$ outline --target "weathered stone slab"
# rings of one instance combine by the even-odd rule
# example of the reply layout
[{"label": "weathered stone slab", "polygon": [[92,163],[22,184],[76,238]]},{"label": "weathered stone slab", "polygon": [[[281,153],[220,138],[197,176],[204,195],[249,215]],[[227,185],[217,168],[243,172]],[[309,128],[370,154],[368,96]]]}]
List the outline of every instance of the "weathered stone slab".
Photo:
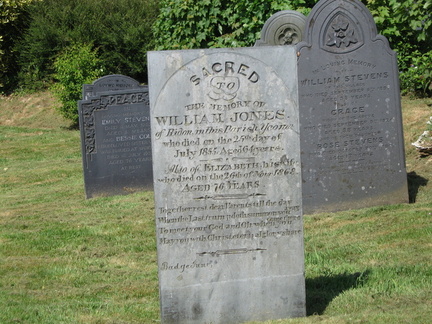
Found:
[{"label": "weathered stone slab", "polygon": [[241,323],[247,321],[305,316],[305,296],[300,166],[297,99],[296,56],[294,47],[261,47],[256,48],[150,52],[148,56],[154,174],[155,205],[161,310],[161,323]]},{"label": "weathered stone slab", "polygon": [[91,97],[95,96],[99,93],[109,91],[122,91],[132,89],[137,89],[141,87],[138,81],[130,77],[122,75],[108,75],[100,78],[96,80],[91,84],[83,84],[83,99],[86,100]]},{"label": "weathered stone slab", "polygon": [[87,198],[124,194],[147,189],[152,189],[153,182],[152,169],[148,87],[139,85],[137,81],[125,76],[113,75],[96,80],[92,85],[84,85],[83,96],[87,99],[79,101],[79,111],[85,190]]},{"label": "weathered stone slab", "polygon": [[396,54],[390,49],[387,39],[377,33],[373,18],[367,8],[360,1],[322,0],[313,9],[306,21],[305,41],[298,44],[298,62],[303,184],[303,200],[305,213],[332,211],[408,202],[407,179],[405,163],[400,98]]},{"label": "weathered stone slab", "polygon": [[254,46],[263,46],[286,45],[294,45],[298,43],[303,39],[306,17],[299,12],[290,10],[284,10],[276,13],[269,18],[265,23],[261,31],[261,36],[259,40],[257,40]]}]

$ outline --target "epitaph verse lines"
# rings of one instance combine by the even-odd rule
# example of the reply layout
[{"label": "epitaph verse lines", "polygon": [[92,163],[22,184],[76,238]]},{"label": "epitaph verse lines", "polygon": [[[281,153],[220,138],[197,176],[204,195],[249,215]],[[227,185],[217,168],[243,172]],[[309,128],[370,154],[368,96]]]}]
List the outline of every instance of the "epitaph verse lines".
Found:
[{"label": "epitaph verse lines", "polygon": [[[152,137],[154,145],[155,202],[162,323],[209,323],[218,324],[246,322],[257,319],[257,314],[269,314],[267,319],[304,315],[303,239],[299,142],[297,100],[297,82],[288,76],[296,76],[295,53],[294,48],[266,48],[259,49],[224,49],[149,53],[149,66],[160,68],[150,69],[150,87],[157,90],[152,95]],[[279,305],[282,300],[291,300],[291,306]],[[235,311],[225,311],[234,307]],[[262,298],[269,302],[265,305]]]}]

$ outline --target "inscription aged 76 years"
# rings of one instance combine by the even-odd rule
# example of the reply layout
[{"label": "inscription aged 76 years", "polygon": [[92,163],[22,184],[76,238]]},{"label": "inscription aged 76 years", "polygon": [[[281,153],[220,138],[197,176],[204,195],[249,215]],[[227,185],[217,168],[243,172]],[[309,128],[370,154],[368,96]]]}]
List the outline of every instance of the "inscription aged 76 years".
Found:
[{"label": "inscription aged 76 years", "polygon": [[152,188],[151,146],[148,90],[147,86],[140,86],[136,80],[122,75],[111,75],[100,78],[91,85],[83,85],[83,97],[86,99],[79,102],[79,110],[84,174],[86,194],[86,198],[118,194],[126,194],[137,190],[148,189]]},{"label": "inscription aged 76 years", "polygon": [[154,179],[161,313],[162,323],[240,323],[246,321],[305,316],[305,301],[300,165],[297,100],[296,59],[294,48],[263,48],[255,49],[231,49],[154,52],[149,53],[149,64]]}]

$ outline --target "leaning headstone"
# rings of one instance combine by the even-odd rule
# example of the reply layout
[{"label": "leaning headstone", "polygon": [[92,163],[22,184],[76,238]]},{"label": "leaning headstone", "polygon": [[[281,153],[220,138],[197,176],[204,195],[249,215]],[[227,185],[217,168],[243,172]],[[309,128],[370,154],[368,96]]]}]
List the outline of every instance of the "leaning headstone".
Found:
[{"label": "leaning headstone", "polygon": [[295,47],[272,47],[149,52],[149,83],[150,91],[156,225],[161,314],[161,323],[236,323],[305,316],[305,290],[297,97],[296,62]]},{"label": "leaning headstone", "polygon": [[152,169],[148,86],[140,86],[137,81],[129,77],[120,75],[108,75],[97,80],[91,85],[83,85],[83,100],[79,101],[79,113],[85,189],[87,198],[126,194],[142,190],[151,189],[153,184]]},{"label": "leaning headstone", "polygon": [[297,11],[285,10],[284,11],[280,11],[271,16],[265,23],[261,32],[261,38],[257,40],[254,46],[290,45],[294,45],[298,43],[303,39],[306,17]]},{"label": "leaning headstone", "polygon": [[405,164],[399,85],[396,55],[390,48],[387,39],[377,33],[373,18],[367,8],[360,1],[322,0],[313,8],[307,19],[304,42],[298,44],[299,91],[302,159],[304,214],[308,213],[343,210],[379,205],[403,203],[408,202],[407,179]]}]

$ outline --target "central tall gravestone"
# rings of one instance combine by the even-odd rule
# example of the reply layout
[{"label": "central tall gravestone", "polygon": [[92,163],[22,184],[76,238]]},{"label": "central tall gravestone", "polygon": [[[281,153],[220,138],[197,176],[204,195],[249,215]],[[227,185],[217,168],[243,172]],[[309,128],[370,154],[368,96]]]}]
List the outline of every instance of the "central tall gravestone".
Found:
[{"label": "central tall gravestone", "polygon": [[87,198],[124,194],[152,188],[153,183],[152,168],[148,87],[139,85],[137,81],[129,77],[121,75],[109,75],[96,80],[90,85],[83,85],[83,100],[79,101],[79,111],[85,190]]},{"label": "central tall gravestone", "polygon": [[322,0],[313,9],[307,19],[304,42],[297,44],[298,52],[299,88],[303,186],[303,201],[305,214],[317,212],[342,210],[370,206],[408,202],[407,179],[405,163],[398,75],[396,56],[389,46],[387,39],[377,33],[373,18],[367,8],[360,1]]},{"label": "central tall gravestone", "polygon": [[161,317],[162,323],[203,323],[224,324],[305,316],[305,293],[298,114],[296,56],[295,47],[277,47],[149,52],[149,69],[156,224],[159,274]]}]

